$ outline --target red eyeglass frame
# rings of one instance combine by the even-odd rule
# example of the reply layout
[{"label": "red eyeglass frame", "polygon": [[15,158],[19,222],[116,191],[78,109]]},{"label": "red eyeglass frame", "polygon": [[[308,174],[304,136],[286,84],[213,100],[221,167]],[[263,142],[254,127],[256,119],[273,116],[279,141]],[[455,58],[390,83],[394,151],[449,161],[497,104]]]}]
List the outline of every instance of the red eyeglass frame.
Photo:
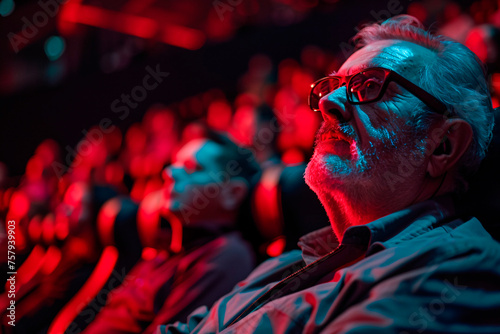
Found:
[{"label": "red eyeglass frame", "polygon": [[[327,94],[325,96],[346,84],[347,87],[346,94],[347,100],[354,105],[364,104],[374,102],[380,100],[385,93],[388,85],[391,81],[393,81],[400,85],[418,98],[428,106],[435,112],[441,114],[445,114],[448,109],[445,104],[423,89],[392,70],[381,67],[370,67],[348,76],[331,76],[322,78],[314,82],[311,86],[311,90],[308,96],[308,104],[311,109],[316,112],[320,112],[319,105],[319,101],[324,97],[314,97],[318,99],[318,108],[314,108],[311,101],[314,89],[321,83],[325,81],[331,81],[332,79],[339,80],[340,84],[337,88],[331,91]],[[373,70],[382,71],[384,72],[384,81],[377,96],[371,99],[360,101],[354,101],[351,96],[349,86],[353,77]]]}]

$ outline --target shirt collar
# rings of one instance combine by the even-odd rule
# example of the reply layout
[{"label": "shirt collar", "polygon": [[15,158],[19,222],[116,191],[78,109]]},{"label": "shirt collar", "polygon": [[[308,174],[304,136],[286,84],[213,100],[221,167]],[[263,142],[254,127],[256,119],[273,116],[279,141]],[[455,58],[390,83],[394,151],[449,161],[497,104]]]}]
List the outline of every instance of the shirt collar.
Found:
[{"label": "shirt collar", "polygon": [[[455,214],[454,205],[451,196],[444,196],[415,204],[409,207],[386,216],[364,225],[352,226],[345,231],[342,240],[342,244],[360,246],[368,249],[367,255],[371,254],[375,252],[414,238],[427,232],[449,221]],[[299,241],[299,246],[302,250],[302,254],[304,261],[308,264],[327,254],[338,247],[339,243],[330,226],[315,231],[304,236]]]},{"label": "shirt collar", "polygon": [[309,264],[322,257],[326,255],[332,251],[339,246],[339,242],[332,230],[331,226],[327,226],[307,234],[300,238],[298,244],[302,251],[302,256],[305,263]]}]

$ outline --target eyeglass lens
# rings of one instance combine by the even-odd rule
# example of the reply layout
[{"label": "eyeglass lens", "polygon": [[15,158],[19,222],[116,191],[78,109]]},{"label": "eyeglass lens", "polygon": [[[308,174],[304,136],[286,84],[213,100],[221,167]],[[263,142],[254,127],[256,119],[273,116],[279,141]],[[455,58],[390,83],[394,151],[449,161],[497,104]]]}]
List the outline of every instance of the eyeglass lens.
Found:
[{"label": "eyeglass lens", "polygon": [[[347,88],[348,96],[350,102],[359,103],[372,101],[378,98],[382,89],[386,76],[386,72],[378,69],[371,69],[359,73],[355,75],[349,80],[349,84]],[[313,109],[319,109],[319,103],[320,99],[329,94],[340,87],[341,79],[336,77],[329,77],[318,83],[313,89],[310,96],[310,104]]]}]

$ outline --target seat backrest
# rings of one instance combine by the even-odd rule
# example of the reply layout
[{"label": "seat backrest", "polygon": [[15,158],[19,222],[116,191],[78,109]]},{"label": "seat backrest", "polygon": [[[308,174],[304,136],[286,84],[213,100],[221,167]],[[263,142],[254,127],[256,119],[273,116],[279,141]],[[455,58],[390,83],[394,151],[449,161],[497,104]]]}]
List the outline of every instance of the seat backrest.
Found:
[{"label": "seat backrest", "polygon": [[297,248],[297,243],[300,237],[315,230],[329,225],[329,221],[325,211],[315,193],[306,185],[304,180],[305,164],[290,165],[288,166],[279,164],[271,166],[264,170],[261,178],[253,194],[252,205],[253,216],[258,229],[264,240],[263,249],[258,250],[262,255],[273,256],[279,255],[283,252]]},{"label": "seat backrest", "polygon": [[493,132],[493,137],[486,156],[477,172],[470,181],[468,192],[461,201],[460,205],[465,215],[474,216],[478,218],[486,229],[496,240],[500,241],[500,108],[495,108],[495,126]]},{"label": "seat backrest", "polygon": [[57,315],[51,325],[49,332],[63,332],[69,329],[84,329],[94,318],[99,311],[105,304],[108,294],[122,282],[126,274],[140,258],[142,249],[138,236],[136,220],[138,205],[129,198],[124,196],[113,198],[105,202],[99,212],[97,219],[97,229],[101,242],[104,247],[98,262],[90,276],[82,287]]}]

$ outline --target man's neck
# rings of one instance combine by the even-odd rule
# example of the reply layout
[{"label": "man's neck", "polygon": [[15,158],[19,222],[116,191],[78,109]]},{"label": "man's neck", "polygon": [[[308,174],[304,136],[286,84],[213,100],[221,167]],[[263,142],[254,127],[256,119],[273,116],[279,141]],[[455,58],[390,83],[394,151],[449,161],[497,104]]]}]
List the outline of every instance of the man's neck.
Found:
[{"label": "man's neck", "polygon": [[392,212],[380,212],[376,210],[367,203],[359,203],[347,197],[341,193],[334,193],[327,197],[327,202],[323,203],[331,224],[333,231],[340,242],[341,242],[346,229],[352,226],[366,224]]}]

